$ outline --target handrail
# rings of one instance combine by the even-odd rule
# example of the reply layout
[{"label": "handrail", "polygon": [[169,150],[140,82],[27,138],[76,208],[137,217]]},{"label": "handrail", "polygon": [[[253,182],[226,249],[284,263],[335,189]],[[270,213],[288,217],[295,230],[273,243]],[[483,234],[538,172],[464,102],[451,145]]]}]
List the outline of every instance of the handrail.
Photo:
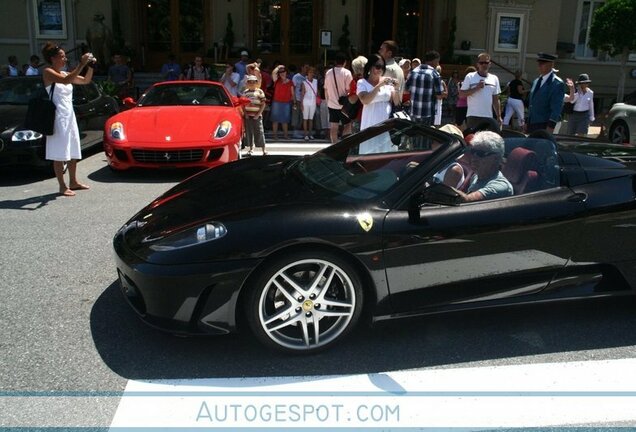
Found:
[{"label": "handrail", "polygon": [[[514,76],[514,72],[509,69],[505,66],[502,65],[491,58],[491,63],[495,64],[495,65],[509,73]],[[532,85],[532,82],[524,78],[521,78],[521,80],[529,84],[530,85]]]}]

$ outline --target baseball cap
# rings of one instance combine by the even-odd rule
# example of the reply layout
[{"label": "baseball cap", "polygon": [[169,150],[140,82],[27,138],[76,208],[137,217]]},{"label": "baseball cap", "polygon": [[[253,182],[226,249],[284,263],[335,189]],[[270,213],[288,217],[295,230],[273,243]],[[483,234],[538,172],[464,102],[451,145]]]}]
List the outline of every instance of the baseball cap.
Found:
[{"label": "baseball cap", "polygon": [[248,52],[244,50],[242,51],[241,51],[240,55],[243,56],[249,56]]},{"label": "baseball cap", "polygon": [[254,75],[247,75],[246,77],[246,81],[258,81],[258,78]]}]

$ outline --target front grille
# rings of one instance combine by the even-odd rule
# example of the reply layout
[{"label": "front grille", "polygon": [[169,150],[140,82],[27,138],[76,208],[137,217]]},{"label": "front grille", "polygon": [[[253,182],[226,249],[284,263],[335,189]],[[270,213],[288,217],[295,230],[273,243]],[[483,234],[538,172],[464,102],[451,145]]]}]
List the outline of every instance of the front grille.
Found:
[{"label": "front grille", "polygon": [[142,163],[163,163],[170,164],[188,162],[196,162],[201,160],[203,156],[203,149],[192,149],[190,150],[151,151],[143,150],[133,150],[132,155],[135,161]]}]

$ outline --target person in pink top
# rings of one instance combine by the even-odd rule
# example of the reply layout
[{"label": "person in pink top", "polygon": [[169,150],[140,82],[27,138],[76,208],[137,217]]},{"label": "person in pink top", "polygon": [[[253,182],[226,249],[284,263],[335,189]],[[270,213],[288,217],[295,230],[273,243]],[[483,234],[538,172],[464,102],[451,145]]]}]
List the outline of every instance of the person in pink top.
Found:
[{"label": "person in pink top", "polygon": [[[463,125],[466,119],[467,111],[467,97],[463,97],[460,95],[458,95],[457,100],[455,114],[455,124],[461,129],[463,129]],[[464,76],[471,72],[475,72],[476,68],[472,66],[468,66],[464,72]],[[458,85],[458,87],[461,87],[461,81]]]}]

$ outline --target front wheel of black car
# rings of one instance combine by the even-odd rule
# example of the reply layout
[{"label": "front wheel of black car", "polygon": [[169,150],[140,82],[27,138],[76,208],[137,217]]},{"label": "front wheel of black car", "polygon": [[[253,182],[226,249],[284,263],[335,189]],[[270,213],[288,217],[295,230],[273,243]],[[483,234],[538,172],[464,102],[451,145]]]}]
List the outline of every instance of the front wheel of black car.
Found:
[{"label": "front wheel of black car", "polygon": [[624,144],[629,143],[630,134],[628,125],[624,121],[619,121],[614,123],[610,129],[609,135],[609,139],[611,143],[620,144]]},{"label": "front wheel of black car", "polygon": [[258,339],[266,345],[285,352],[302,353],[311,353],[327,348],[344,337],[358,321],[362,310],[363,296],[360,279],[356,272],[350,264],[336,255],[325,252],[311,252],[307,251],[283,257],[271,263],[257,278],[248,297],[247,316],[251,328]]}]

